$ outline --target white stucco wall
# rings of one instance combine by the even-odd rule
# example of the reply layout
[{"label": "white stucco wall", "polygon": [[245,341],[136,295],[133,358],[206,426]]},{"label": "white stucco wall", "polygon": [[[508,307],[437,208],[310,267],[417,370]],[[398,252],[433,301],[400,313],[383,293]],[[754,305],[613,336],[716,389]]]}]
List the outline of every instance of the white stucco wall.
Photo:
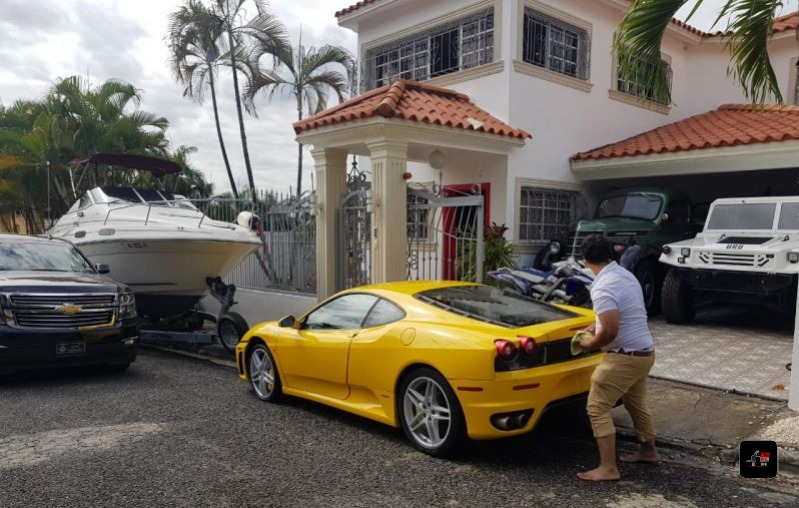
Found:
[{"label": "white stucco wall", "polygon": [[[511,125],[532,133],[533,137],[523,149],[516,150],[497,174],[489,174],[488,170],[476,173],[474,162],[466,158],[458,168],[451,160],[444,174],[445,183],[461,183],[464,179],[473,177],[492,182],[492,219],[510,226],[513,240],[518,237],[515,229],[517,185],[519,181],[550,181],[568,185],[581,185],[570,171],[569,158],[575,153],[618,141],[651,129],[717,108],[721,104],[747,102],[737,82],[728,77],[729,54],[723,43],[707,40],[703,42],[683,29],[670,28],[664,41],[663,52],[670,60],[673,71],[673,105],[666,114],[610,99],[609,92],[614,82],[614,68],[611,50],[612,36],[623,16],[621,8],[626,3],[609,0],[435,0],[396,0],[357,19],[343,22],[359,32],[360,48],[367,47],[413,33],[414,27],[429,28],[438,20],[449,19],[455,13],[467,11],[477,5],[494,6],[496,55],[504,64],[502,71],[491,75],[443,85],[468,94],[475,103]],[[560,11],[591,27],[590,92],[517,72],[514,68],[514,60],[521,60],[522,13],[524,4],[535,8],[535,2]],[[775,37],[771,50],[774,66],[786,98],[792,97],[791,62],[799,53],[793,33]],[[422,165],[413,164],[410,169],[416,180],[438,180],[437,173]],[[505,186],[494,184],[504,171]]]}]

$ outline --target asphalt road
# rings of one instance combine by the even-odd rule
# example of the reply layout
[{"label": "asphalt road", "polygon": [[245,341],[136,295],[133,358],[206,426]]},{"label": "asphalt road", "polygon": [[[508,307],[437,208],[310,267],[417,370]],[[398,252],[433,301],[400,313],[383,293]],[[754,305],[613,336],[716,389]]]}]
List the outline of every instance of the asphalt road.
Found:
[{"label": "asphalt road", "polygon": [[574,473],[595,463],[596,453],[580,417],[573,412],[554,413],[534,434],[523,438],[474,444],[456,461],[434,459],[410,449],[400,431],[296,399],[272,406],[257,401],[229,368],[146,350],[127,373],[111,375],[87,372],[0,377],[0,507],[152,507],[337,506],[390,507],[541,506],[642,508],[675,507],[799,506],[799,498],[766,489],[763,484],[741,483],[731,470],[710,471],[672,462],[659,466],[623,465],[621,482],[613,484],[584,484]]}]

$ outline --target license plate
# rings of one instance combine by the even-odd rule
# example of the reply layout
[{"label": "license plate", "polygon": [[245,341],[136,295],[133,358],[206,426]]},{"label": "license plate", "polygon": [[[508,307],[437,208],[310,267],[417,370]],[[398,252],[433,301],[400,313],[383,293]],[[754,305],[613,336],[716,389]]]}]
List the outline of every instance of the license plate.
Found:
[{"label": "license plate", "polygon": [[85,353],[85,343],[64,343],[56,345],[56,355],[69,355],[80,354]]}]

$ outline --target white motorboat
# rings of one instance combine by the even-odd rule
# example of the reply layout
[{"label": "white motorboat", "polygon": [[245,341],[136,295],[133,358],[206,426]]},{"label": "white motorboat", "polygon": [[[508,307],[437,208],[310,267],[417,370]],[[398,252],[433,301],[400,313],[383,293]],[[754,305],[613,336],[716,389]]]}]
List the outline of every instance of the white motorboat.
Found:
[{"label": "white motorboat", "polygon": [[209,279],[225,277],[246,257],[262,245],[258,235],[248,226],[212,220],[185,198],[161,190],[103,186],[88,190],[48,232],[53,236],[67,239],[77,246],[92,262],[108,264],[112,278],[130,286],[136,294],[139,314],[150,317],[167,317],[189,312],[209,291]]}]

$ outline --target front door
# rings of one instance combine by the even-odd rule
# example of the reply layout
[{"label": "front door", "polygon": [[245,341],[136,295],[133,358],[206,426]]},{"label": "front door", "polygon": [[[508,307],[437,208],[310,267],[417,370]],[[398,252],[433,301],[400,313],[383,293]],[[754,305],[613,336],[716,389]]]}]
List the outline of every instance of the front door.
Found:
[{"label": "front door", "polygon": [[278,342],[278,360],[284,383],[287,387],[315,394],[338,399],[346,399],[349,395],[349,387],[347,383],[347,372],[350,343],[360,329],[369,311],[377,300],[376,296],[361,293],[344,295],[324,303],[309,313],[300,323],[299,329],[287,329]]},{"label": "front door", "polygon": [[453,185],[446,185],[443,190],[443,197],[450,198],[469,196],[483,196],[484,200],[482,217],[477,217],[479,206],[464,206],[446,207],[442,212],[443,239],[442,280],[463,280],[469,269],[465,267],[463,256],[470,256],[470,250],[474,248],[473,245],[477,227],[489,226],[490,222],[490,183],[484,183],[477,185],[473,184]]}]

